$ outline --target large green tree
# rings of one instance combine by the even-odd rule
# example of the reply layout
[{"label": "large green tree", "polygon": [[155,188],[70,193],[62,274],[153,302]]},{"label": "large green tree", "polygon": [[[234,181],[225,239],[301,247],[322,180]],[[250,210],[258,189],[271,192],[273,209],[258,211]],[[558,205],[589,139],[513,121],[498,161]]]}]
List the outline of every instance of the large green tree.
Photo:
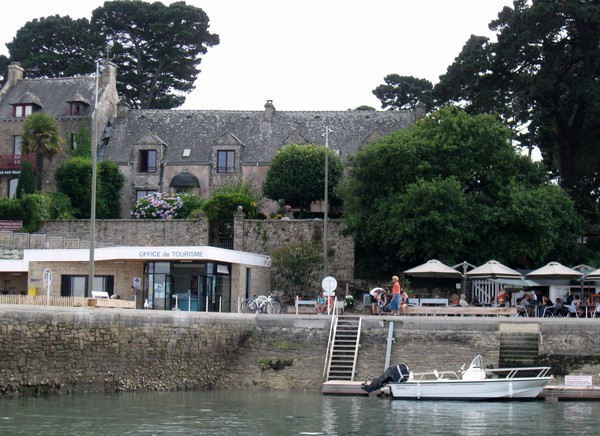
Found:
[{"label": "large green tree", "polygon": [[410,76],[401,76],[397,74],[389,74],[384,79],[385,84],[377,86],[373,93],[381,102],[382,109],[399,110],[414,109],[418,102],[425,104],[426,107],[431,108],[433,104],[433,100],[432,93],[433,87],[432,83],[425,79],[421,79]]},{"label": "large green tree", "polygon": [[150,3],[137,0],[104,2],[104,6],[93,11],[91,23],[93,31],[96,31],[112,44],[111,60],[119,66],[119,91],[133,108],[171,108],[181,106],[185,101],[185,95],[194,89],[194,84],[200,71],[201,55],[206,54],[208,47],[219,45],[219,36],[209,32],[209,18],[202,9],[189,5],[182,1],[166,6],[159,2]]},{"label": "large green tree", "polygon": [[304,211],[309,210],[311,203],[315,201],[323,200],[325,192],[325,156],[327,151],[328,177],[328,198],[334,198],[335,190],[343,175],[343,165],[339,157],[330,149],[312,144],[306,145],[290,144],[279,150],[272,159],[263,186],[263,190],[266,196],[275,201],[283,201],[290,206],[299,208]]},{"label": "large green tree", "polygon": [[167,6],[159,2],[151,3],[139,0],[106,1],[103,6],[94,10],[90,21],[84,18],[75,20],[57,15],[33,20],[25,24],[17,33],[12,42],[7,44],[11,62],[19,62],[27,71],[28,77],[58,77],[90,74],[95,71],[95,64],[98,59],[107,57],[118,66],[117,88],[119,93],[134,108],[175,108],[185,103],[185,95],[192,91],[200,70],[201,56],[206,54],[208,48],[219,44],[219,36],[209,32],[209,18],[202,9],[189,5],[182,1],[173,3]]},{"label": "large green tree", "polygon": [[600,140],[600,2],[587,0],[540,0],[534,1],[516,0],[511,8],[506,6],[489,26],[497,35],[496,42],[483,37],[472,36],[434,90],[439,101],[461,103],[471,112],[497,112],[521,131],[520,141],[522,145],[539,147],[544,162],[552,172],[559,176],[560,183],[576,201],[579,210],[592,220],[598,220],[600,200],[600,149],[596,146]]},{"label": "large green tree", "polygon": [[89,20],[85,18],[75,20],[68,16],[55,15],[32,20],[19,29],[11,42],[6,44],[9,52],[11,61],[18,62],[26,71],[28,77],[70,77],[95,72],[95,60],[102,56],[106,44],[102,35],[92,32]]},{"label": "large green tree", "polygon": [[517,153],[511,145],[511,132],[497,117],[490,115],[472,115],[453,107],[446,107],[412,126],[399,131],[363,148],[352,159],[353,165],[343,191],[345,224],[358,246],[359,268],[363,275],[397,272],[399,265],[408,266],[435,258],[452,264],[465,260],[478,264],[493,259],[518,267],[528,267],[551,260],[570,261],[568,257],[578,252],[578,238],[581,234],[581,222],[567,194],[560,187],[549,183],[544,167]]}]

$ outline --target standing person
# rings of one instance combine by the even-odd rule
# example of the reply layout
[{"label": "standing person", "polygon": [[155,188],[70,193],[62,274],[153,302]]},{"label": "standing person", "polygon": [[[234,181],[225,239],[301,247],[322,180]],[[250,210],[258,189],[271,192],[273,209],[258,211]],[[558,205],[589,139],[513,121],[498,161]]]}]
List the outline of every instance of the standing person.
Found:
[{"label": "standing person", "polygon": [[136,298],[137,290],[135,286],[131,286],[130,290],[131,294],[130,298],[132,301],[136,301]]},{"label": "standing person", "polygon": [[392,315],[399,315],[401,303],[401,296],[402,292],[398,276],[393,276],[392,279],[393,284],[392,291],[392,299],[389,306],[390,311]]}]

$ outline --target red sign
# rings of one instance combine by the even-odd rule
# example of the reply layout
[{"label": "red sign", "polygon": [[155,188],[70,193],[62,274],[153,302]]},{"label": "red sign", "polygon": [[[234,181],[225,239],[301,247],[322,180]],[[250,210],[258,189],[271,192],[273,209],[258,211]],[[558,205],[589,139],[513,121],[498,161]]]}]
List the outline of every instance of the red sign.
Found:
[{"label": "red sign", "polygon": [[0,220],[0,231],[5,230],[12,231],[17,230],[21,230],[23,227],[23,222],[19,220],[20,221],[14,220]]}]

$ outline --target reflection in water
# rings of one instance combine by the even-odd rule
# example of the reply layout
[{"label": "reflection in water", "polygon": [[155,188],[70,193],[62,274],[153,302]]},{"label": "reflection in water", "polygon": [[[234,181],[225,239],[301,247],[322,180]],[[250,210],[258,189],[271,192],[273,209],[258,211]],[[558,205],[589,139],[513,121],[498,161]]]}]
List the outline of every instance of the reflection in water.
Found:
[{"label": "reflection in water", "polygon": [[536,434],[540,435],[595,434],[600,426],[600,402],[487,402],[401,401],[375,397],[345,397],[323,396],[317,393],[219,391],[215,392],[188,392],[101,394],[39,398],[0,398],[0,435],[190,435],[375,435],[398,434],[463,435]]}]

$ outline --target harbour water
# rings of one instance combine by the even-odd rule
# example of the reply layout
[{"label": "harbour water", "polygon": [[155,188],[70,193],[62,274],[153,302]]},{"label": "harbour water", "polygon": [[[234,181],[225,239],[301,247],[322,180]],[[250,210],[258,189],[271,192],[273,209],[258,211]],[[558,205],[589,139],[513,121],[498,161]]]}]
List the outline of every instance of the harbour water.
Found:
[{"label": "harbour water", "polygon": [[382,435],[405,434],[449,435],[530,435],[587,435],[598,434],[600,427],[600,402],[546,402],[542,401],[488,402],[401,401],[377,397],[354,397],[324,396],[319,393],[287,392],[212,391],[208,392],[165,392],[71,395],[30,398],[0,398],[0,435],[13,435],[215,435]]}]

